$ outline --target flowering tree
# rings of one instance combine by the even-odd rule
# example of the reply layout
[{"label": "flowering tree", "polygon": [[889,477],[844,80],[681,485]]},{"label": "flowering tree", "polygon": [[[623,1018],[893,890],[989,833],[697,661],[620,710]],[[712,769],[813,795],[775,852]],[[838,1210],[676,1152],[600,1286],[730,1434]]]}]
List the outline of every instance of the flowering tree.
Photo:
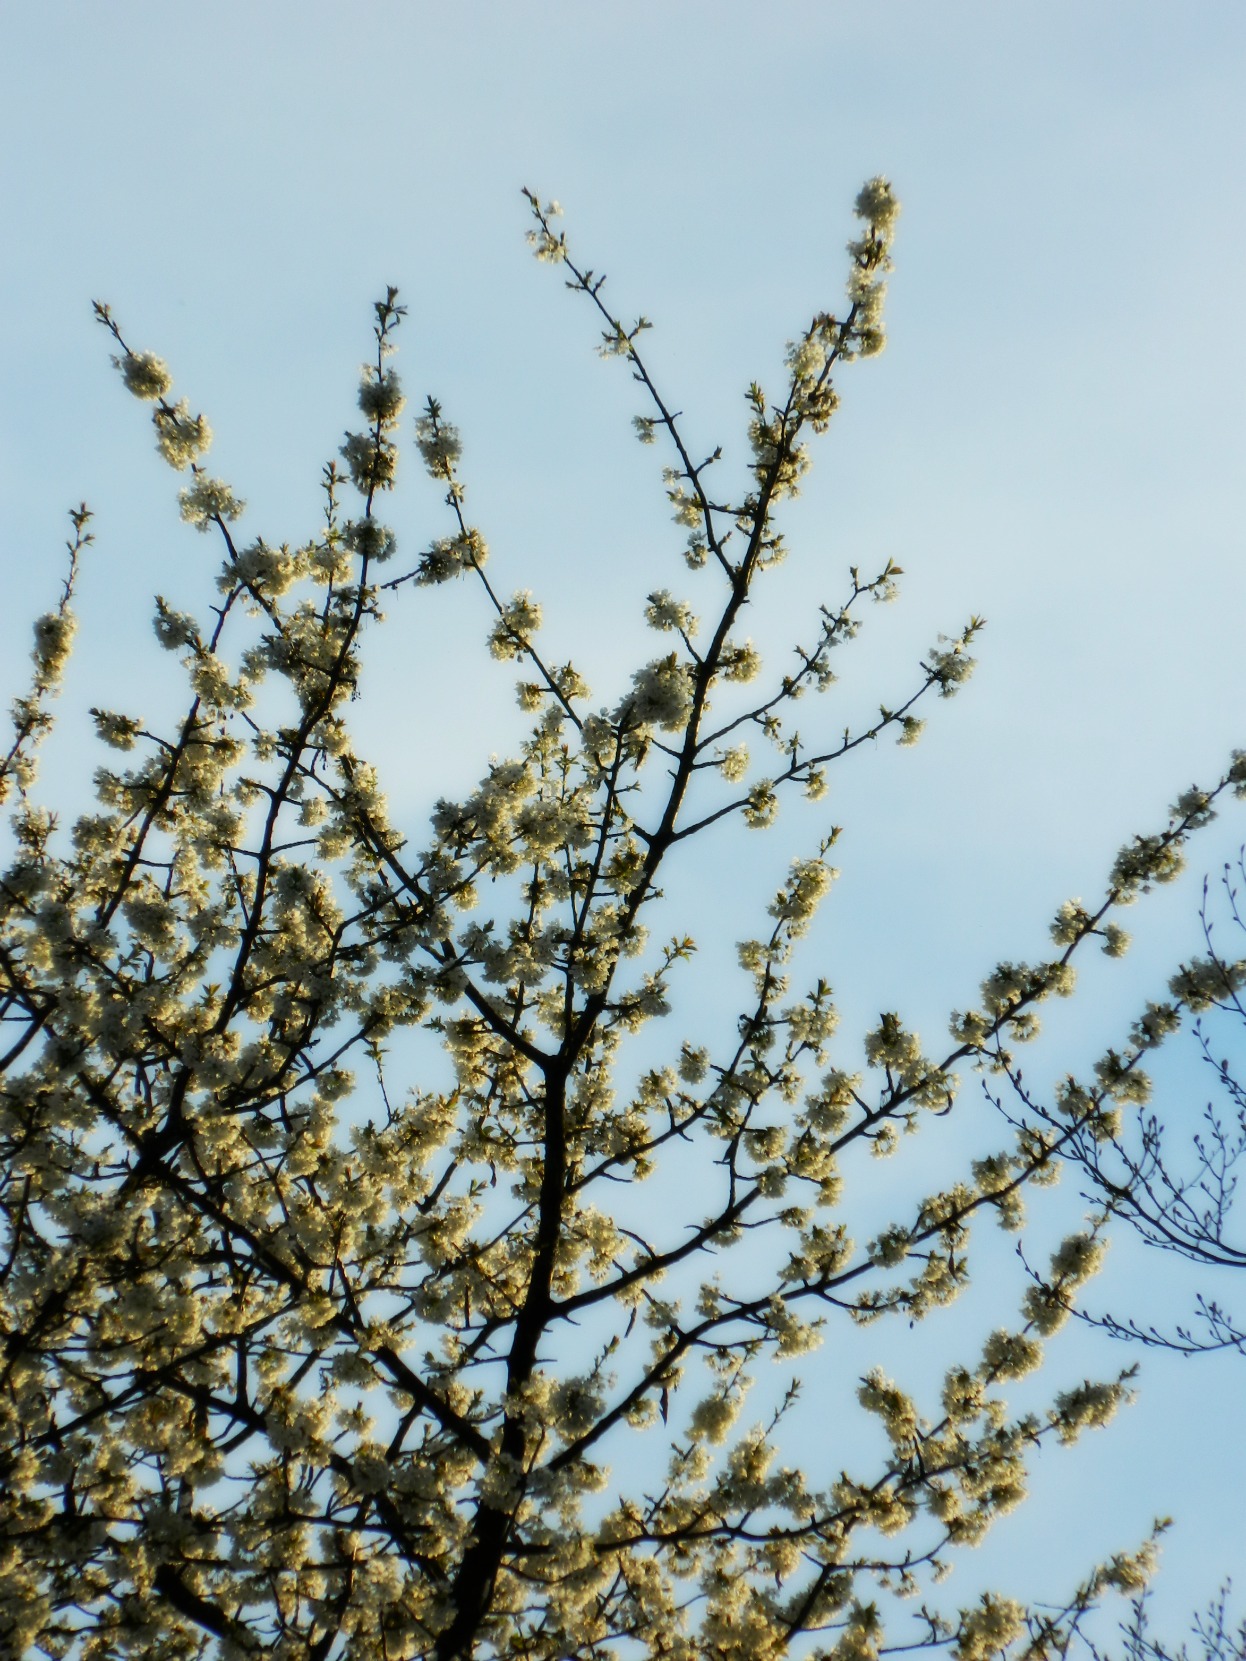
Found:
[{"label": "flowering tree", "polygon": [[[824,606],[786,672],[766,679],[739,614],[786,550],[778,517],[836,407],[835,370],[878,352],[896,201],[879,178],[859,194],[846,306],[817,314],[790,347],[779,398],[748,389],[750,458],[739,490],[717,488],[719,453],[697,462],[628,328],[569,251],[554,209],[530,195],[535,253],[560,268],[646,396],[638,437],[667,447],[666,485],[698,604],[653,591],[645,617],[666,640],[613,707],[594,707],[578,671],[540,649],[538,604],[492,586],[484,537],[467,515],[458,434],[431,398],[414,426],[423,464],[444,489],[448,524],[405,571],[380,507],[396,478],[402,395],[391,358],[402,311],[394,289],[376,306],[375,351],[358,392],[364,424],[324,473],[324,529],[303,547],[237,537],[242,502],[202,467],[210,429],[101,305],[127,388],[150,404],[160,453],[185,476],[182,517],[223,544],[218,603],[201,619],[157,601],[155,632],[190,680],[185,717],[162,733],[128,713],[94,711],[102,740],[135,759],[98,772],[95,805],[63,835],[35,795],[35,758],[75,628],[71,606],[90,515],[78,509],[61,604],[36,625],[34,671],[2,770],[15,839],[0,884],[3,1167],[0,1630],[9,1655],[364,1657],[873,1657],[901,1644],[952,1648],[960,1661],[1065,1648],[1102,1591],[1142,1585],[1149,1548],[1092,1569],[1058,1611],[991,1594],[902,1618],[891,1594],[920,1592],[1023,1497],[1030,1450],[1110,1419],[1126,1381],[1088,1381],[1034,1409],[1007,1405],[1102,1255],[1101,1219],[1063,1241],[1011,1320],[969,1339],[962,1363],[899,1385],[875,1367],[819,1418],[819,1443],[796,1465],[782,1443],[823,1332],[928,1317],[967,1286],[978,1218],[1021,1230],[1026,1187],[1052,1178],[1071,1139],[1109,1137],[1145,1090],[1141,1059],[1198,992],[1200,966],[1080,1083],[1070,1079],[1049,1121],[1022,1114],[1006,1141],[854,1243],[849,1232],[864,1162],[943,1135],[966,1069],[1008,1069],[1044,998],[1070,993],[1079,950],[1124,948],[1114,910],[1179,869],[1183,845],[1225,791],[1246,791],[1246,757],[1120,853],[1099,903],[1062,907],[1047,961],[999,965],[933,1053],[891,1012],[864,1034],[861,1066],[840,1065],[830,987],[792,988],[790,954],[831,883],[834,832],[797,860],[740,956],[746,997],[712,1049],[659,1036],[694,946],[646,943],[678,905],[659,888],[673,851],[732,816],[764,829],[788,792],[820,797],[829,767],[886,732],[914,742],[923,706],[963,685],[978,621],[933,648],[891,709],[832,741],[795,730],[794,703],[827,687],[868,602],[892,597],[900,571],[852,572],[842,602]],[[421,836],[396,826],[346,717],[382,597],[462,578],[480,585],[495,657],[515,662],[529,736]],[[854,1392],[879,1432],[848,1431]],[[766,1408],[735,1425],[755,1376]]]}]

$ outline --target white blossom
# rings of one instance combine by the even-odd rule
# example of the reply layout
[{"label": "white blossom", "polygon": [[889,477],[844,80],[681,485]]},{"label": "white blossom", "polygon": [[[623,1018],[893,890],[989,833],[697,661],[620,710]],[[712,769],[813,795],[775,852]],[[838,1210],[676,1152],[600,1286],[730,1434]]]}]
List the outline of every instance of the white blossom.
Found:
[{"label": "white blossom", "polygon": [[693,688],[690,666],[673,653],[664,658],[651,662],[633,675],[633,690],[620,708],[620,718],[627,718],[645,726],[656,726],[665,731],[678,730],[686,724],[692,708]]},{"label": "white blossom", "polygon": [[232,521],[240,517],[246,504],[238,499],[225,482],[197,473],[191,485],[179,493],[181,517],[200,531],[206,531],[214,520]]},{"label": "white blossom", "polygon": [[172,378],[167,366],[160,358],[149,352],[133,353],[128,351],[122,358],[114,358],[113,362],[121,371],[127,389],[136,397],[145,401],[153,401],[163,398],[172,387]]},{"label": "white blossom", "polygon": [[176,406],[168,407],[163,404],[154,411],[152,419],[157,433],[157,448],[166,461],[176,470],[183,470],[197,461],[211,447],[212,431],[202,414],[191,417],[188,401],[182,398]]}]

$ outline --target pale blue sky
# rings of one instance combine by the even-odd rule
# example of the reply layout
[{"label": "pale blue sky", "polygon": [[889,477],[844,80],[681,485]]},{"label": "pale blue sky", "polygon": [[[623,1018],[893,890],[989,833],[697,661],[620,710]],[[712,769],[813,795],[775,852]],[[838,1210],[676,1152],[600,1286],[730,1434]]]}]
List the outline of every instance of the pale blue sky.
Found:
[{"label": "pale blue sky", "polygon": [[[66,507],[87,497],[100,539],[82,588],[85,649],[65,699],[156,709],[147,595],[158,586],[183,604],[207,592],[210,549],[176,520],[173,482],[115,377],[88,302],[108,298],[136,346],[158,350],[218,432],[212,463],[252,503],[251,530],[292,540],[315,526],[317,472],[348,422],[374,294],[394,281],[410,306],[401,364],[412,397],[435,391],[464,432],[472,501],[502,586],[537,588],[554,634],[606,698],[623,682],[645,592],[681,580],[654,457],[630,439],[635,392],[618,366],[594,361],[592,321],[524,251],[522,183],[561,198],[575,247],[609,278],[620,310],[654,318],[647,354],[698,445],[739,454],[745,384],[775,382],[784,340],[841,293],[852,197],[865,176],[887,172],[903,202],[886,357],[842,377],[843,409],[790,526],[797,555],[753,623],[760,638],[786,639],[817,599],[838,597],[843,567],[894,556],[910,573],[900,606],[871,618],[843,709],[893,695],[935,633],[987,615],[979,675],[912,755],[869,757],[836,787],[844,879],[813,950],[841,986],[848,1022],[894,1006],[931,1030],[999,956],[1033,953],[1059,900],[1095,891],[1117,845],[1246,742],[1243,437],[1246,426],[1246,13],[1238,3],[788,3],[414,3],[41,3],[9,8],[0,83],[4,239],[0,280],[7,376],[0,391],[0,492],[5,514],[0,661],[21,663],[29,618],[53,596]],[[1065,1462],[1045,1461],[1031,1515],[988,1549],[1014,1563],[1048,1529],[1053,1592],[1093,1548],[1130,1542],[1159,1510],[1185,1517],[1167,1555],[1174,1601],[1196,1600],[1243,1554],[1242,1362],[1179,1368],[1148,1361],[1140,1406]],[[377,751],[397,709],[420,744],[392,749],[391,793],[413,816],[437,793],[465,786],[517,730],[504,675],[484,662],[475,607],[456,592],[382,640],[359,722]],[[1138,913],[1138,956],[1093,980],[1094,1005],[1064,1023],[1076,1054],[1119,1029],[1195,932],[1192,887]],[[795,820],[755,859],[690,875],[764,898],[795,844]],[[410,549],[442,530],[435,493],[413,478],[395,520]],[[1207,834],[1194,860],[1214,866],[1246,836],[1242,814]],[[70,731],[50,775],[68,790],[85,763]],[[442,696],[436,734],[420,733],[422,708]]]}]

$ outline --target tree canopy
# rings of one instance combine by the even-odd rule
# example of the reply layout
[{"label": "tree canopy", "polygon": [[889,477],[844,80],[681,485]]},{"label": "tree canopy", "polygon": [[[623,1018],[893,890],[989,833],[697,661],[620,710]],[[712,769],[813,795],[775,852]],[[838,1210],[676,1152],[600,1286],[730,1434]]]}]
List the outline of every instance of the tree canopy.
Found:
[{"label": "tree canopy", "polygon": [[[734,485],[721,449],[700,460],[641,351],[647,319],[626,322],[569,247],[556,207],[529,193],[532,246],[597,317],[602,355],[622,359],[644,399],[635,435],[661,448],[683,568],[643,601],[661,644],[613,704],[593,703],[585,670],[543,649],[534,595],[499,593],[468,505],[459,432],[433,397],[413,425],[417,453],[444,493],[445,521],[412,558],[382,512],[397,476],[404,397],[392,358],[404,311],[393,287],[375,307],[374,349],[358,390],[362,423],[323,472],[323,528],[303,544],[241,537],[242,500],[203,466],[212,433],[155,354],[134,348],[108,306],[96,306],[126,388],[150,407],[159,452],[183,477],[181,518],[222,545],[216,605],[199,617],[157,599],[155,633],[189,681],[184,714],[162,727],[128,711],[93,710],[100,739],[123,756],[96,772],[94,804],[64,825],[39,796],[35,762],[74,635],[74,591],[92,520],[77,508],[61,602],[35,625],[34,666],[0,778],[14,813],[0,896],[3,1367],[0,1373],[0,1632],[13,1655],[363,1657],[823,1657],[864,1661],[904,1646],[951,1650],[960,1661],[1065,1651],[1103,1594],[1143,1588],[1154,1548],[1125,1549],[1040,1606],[988,1591],[961,1604],[935,1589],[953,1560],[1023,1498],[1033,1451],[1108,1422],[1128,1391],[1128,1372],[1039,1395],[1026,1383],[1103,1255],[1106,1211],[1066,1236],[954,1364],[931,1371],[916,1325],[958,1299],[978,1263],[1025,1233],[1027,1192],[1053,1180],[1069,1153],[1108,1147],[1147,1097],[1146,1057],[1184,1018],[1235,991],[1242,968],[1213,953],[1178,969],[1169,992],[1042,1109],[1024,1099],[992,1148],[958,1142],[958,1092],[976,1070],[1016,1083],[1015,1048],[1037,1032],[1039,1003],[1072,994],[1079,953],[1125,950],[1118,910],[1181,869],[1186,843],[1227,795],[1246,795],[1246,755],[1122,849],[1094,902],[1060,906],[1045,959],[996,964],[940,1044],[924,1046],[894,1010],[847,1041],[825,979],[798,979],[794,951],[834,880],[835,826],[795,857],[765,916],[742,922],[740,1007],[715,1010],[712,1047],[680,1034],[680,999],[698,974],[670,856],[733,818],[763,832],[791,794],[821,799],[832,767],[883,737],[916,743],[927,708],[965,685],[980,618],[936,642],[875,720],[838,733],[795,708],[828,693],[872,603],[894,598],[902,571],[852,569],[777,671],[741,631],[748,601],[787,552],[781,518],[836,410],[838,370],[879,352],[897,204],[886,180],[861,190],[844,304],[815,312],[788,347],[778,397],[747,389],[747,461]],[[528,737],[422,829],[395,823],[349,718],[381,611],[454,579],[478,584],[494,657],[513,663]],[[908,1381],[871,1366],[843,1393],[825,1340],[886,1323],[916,1329]],[[958,1171],[877,1222],[860,1197],[879,1158],[922,1160],[933,1143]],[[791,1446],[802,1381],[818,1393],[817,1440]],[[413,755],[436,709],[408,714]]]}]

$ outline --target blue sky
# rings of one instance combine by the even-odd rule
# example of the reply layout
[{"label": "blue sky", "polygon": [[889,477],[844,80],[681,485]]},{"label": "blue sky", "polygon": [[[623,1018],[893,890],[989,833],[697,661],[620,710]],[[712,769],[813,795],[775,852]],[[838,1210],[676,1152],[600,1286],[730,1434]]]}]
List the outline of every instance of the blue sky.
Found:
[{"label": "blue sky", "polygon": [[[10,8],[0,82],[2,172],[0,485],[5,517],[0,662],[22,663],[29,619],[53,598],[67,506],[88,499],[100,537],[82,587],[85,644],[66,693],[67,729],[48,766],[52,787],[72,800],[87,759],[75,711],[94,701],[157,712],[164,690],[147,623],[154,588],[183,604],[207,594],[209,549],[176,519],[172,482],[114,374],[88,302],[108,298],[135,345],[159,351],[217,431],[212,465],[252,503],[247,525],[278,541],[315,528],[318,472],[348,424],[374,296],[393,281],[409,306],[401,366],[412,398],[434,391],[463,430],[472,501],[502,587],[535,587],[554,635],[606,699],[625,682],[648,589],[681,578],[654,454],[631,441],[634,390],[618,366],[595,361],[592,320],[523,249],[523,183],[562,199],[570,237],[624,312],[654,319],[647,355],[698,444],[739,456],[747,382],[776,383],[784,341],[841,293],[852,198],[865,176],[886,172],[903,202],[885,356],[842,377],[843,408],[789,524],[795,555],[753,620],[760,640],[785,643],[817,600],[839,597],[844,567],[895,557],[908,573],[900,605],[872,616],[832,728],[901,687],[935,634],[986,614],[979,675],[912,752],[867,758],[835,787],[844,879],[808,958],[840,984],[848,1024],[894,1006],[931,1032],[1000,956],[1034,953],[1060,900],[1095,891],[1117,846],[1246,742],[1243,437],[1246,419],[1245,11],[1230,3],[888,3],[462,3],[42,4]],[[1128,1543],[1158,1511],[1185,1518],[1167,1553],[1174,1604],[1205,1596],[1241,1549],[1240,1363],[1179,1367],[1152,1360],[1132,1414],[1039,1479],[1032,1514],[987,1549],[1004,1565],[1051,1530],[1052,1590],[1097,1546]],[[468,596],[450,592],[414,635],[404,615],[381,641],[358,720],[413,825],[435,795],[465,787],[518,730],[506,678],[478,649],[484,627]],[[1137,957],[1090,977],[1091,998],[1060,1027],[1077,1058],[1118,1033],[1196,935],[1196,879],[1137,914]],[[808,824],[791,823],[763,854],[727,836],[689,884],[763,901]],[[411,549],[442,530],[436,497],[412,472],[396,521]],[[1213,868],[1246,838],[1242,814],[1206,833],[1194,864]],[[1110,1284],[1121,1307],[1159,1267],[1124,1251]]]}]

